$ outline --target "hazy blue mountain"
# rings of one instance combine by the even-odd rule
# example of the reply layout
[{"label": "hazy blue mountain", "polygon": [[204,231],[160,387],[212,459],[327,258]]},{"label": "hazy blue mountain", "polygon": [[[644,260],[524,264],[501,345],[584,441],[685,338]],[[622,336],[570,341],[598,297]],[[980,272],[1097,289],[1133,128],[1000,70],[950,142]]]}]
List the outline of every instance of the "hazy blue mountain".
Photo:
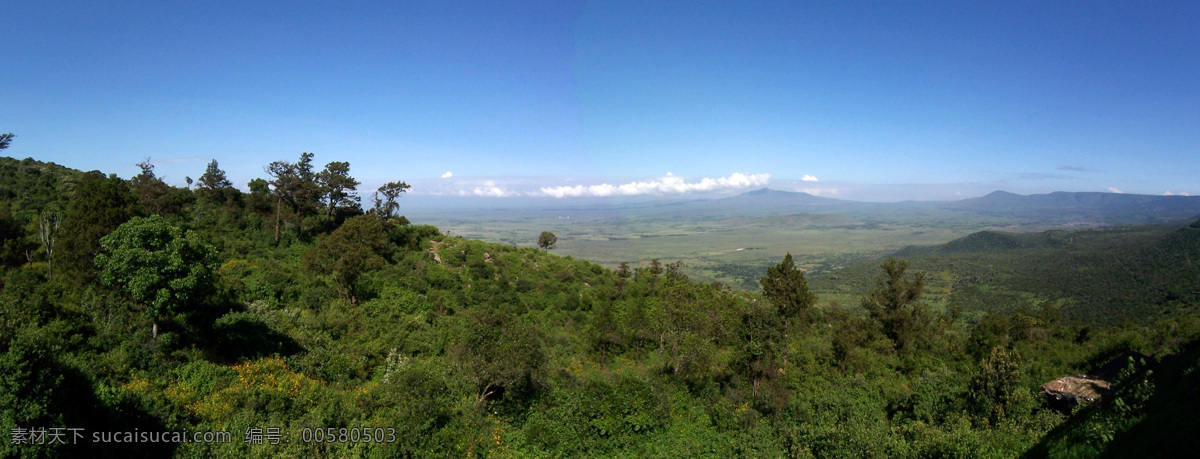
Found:
[{"label": "hazy blue mountain", "polygon": [[1159,223],[1189,218],[1200,214],[1200,196],[1160,196],[1090,192],[1056,192],[1047,194],[1021,195],[999,190],[981,197],[950,201],[861,202],[816,196],[808,193],[763,188],[727,197],[695,199],[615,201],[609,202],[565,200],[537,205],[495,206],[470,212],[460,210],[413,210],[414,215],[433,215],[450,212],[458,219],[494,213],[498,215],[573,215],[577,218],[603,218],[608,215],[618,215],[625,218],[678,219],[707,218],[757,218],[808,213],[839,214],[867,221],[924,221],[935,223],[966,219],[1002,226],[1013,224],[1087,227],[1139,223]]},{"label": "hazy blue mountain", "polygon": [[783,202],[795,204],[812,205],[842,205],[852,202],[844,200],[820,197],[804,192],[794,192],[762,188],[718,200],[722,202],[734,204],[743,203],[748,203],[769,202],[774,203]]},{"label": "hazy blue mountain", "polygon": [[1087,192],[1055,192],[1047,194],[1020,195],[1002,191],[997,191],[984,196],[947,203],[942,206],[946,209],[998,216],[1009,216],[1060,221],[1076,220],[1080,223],[1124,224],[1131,223],[1155,223],[1188,218],[1200,214],[1200,196],[1166,196]]},{"label": "hazy blue mountain", "polygon": [[1200,214],[1200,196],[1164,196],[1087,192],[1056,192],[1047,194],[1021,195],[1003,191],[997,191],[981,197],[947,202],[926,202],[870,203],[819,197],[807,193],[773,190],[764,188],[726,198],[673,204],[678,209],[701,213],[706,212],[735,213],[749,216],[784,215],[806,212],[837,213],[864,218],[934,218],[939,219],[958,214],[965,214],[1067,225],[1091,226],[1138,223],[1158,223],[1190,218]]}]

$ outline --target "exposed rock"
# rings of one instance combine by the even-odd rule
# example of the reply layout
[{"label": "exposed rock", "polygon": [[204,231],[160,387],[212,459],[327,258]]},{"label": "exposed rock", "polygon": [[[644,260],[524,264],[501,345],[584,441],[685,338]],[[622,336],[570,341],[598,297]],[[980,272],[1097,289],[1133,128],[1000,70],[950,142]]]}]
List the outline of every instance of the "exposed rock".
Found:
[{"label": "exposed rock", "polygon": [[1103,379],[1091,378],[1085,375],[1074,375],[1057,379],[1042,385],[1043,391],[1053,402],[1063,403],[1073,405],[1081,402],[1086,403],[1094,402],[1111,392],[1111,383]]},{"label": "exposed rock", "polygon": [[443,264],[438,253],[439,246],[439,242],[431,240],[430,243],[431,247],[428,251],[432,254],[434,259],[438,264]]},{"label": "exposed rock", "polygon": [[1141,365],[1157,366],[1157,362],[1153,358],[1140,353],[1129,351],[1118,355],[1103,365],[1092,369],[1088,375],[1076,375],[1060,378],[1042,385],[1043,392],[1048,397],[1051,407],[1066,412],[1079,403],[1093,403],[1108,395],[1112,392],[1112,380],[1116,380],[1120,373],[1124,369],[1132,362]]}]

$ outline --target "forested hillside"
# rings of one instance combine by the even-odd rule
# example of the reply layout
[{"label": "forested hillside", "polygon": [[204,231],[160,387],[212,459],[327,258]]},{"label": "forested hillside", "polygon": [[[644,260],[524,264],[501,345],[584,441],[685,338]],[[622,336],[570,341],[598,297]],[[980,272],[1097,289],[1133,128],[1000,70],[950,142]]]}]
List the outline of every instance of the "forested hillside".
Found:
[{"label": "forested hillside", "polygon": [[[986,312],[1010,313],[1021,308],[1034,308],[1041,304],[1056,304],[1073,323],[1119,323],[1123,321],[1145,322],[1176,310],[1194,310],[1200,297],[1200,220],[1192,220],[1164,224],[1106,227],[1073,231],[1054,230],[1037,233],[978,232],[942,245],[908,247],[893,254],[909,261],[915,268],[931,273],[930,289],[938,304],[963,308],[978,318]],[[861,290],[874,281],[875,263],[862,262],[833,274],[814,278],[814,286],[818,291],[833,292]]]},{"label": "forested hillside", "polygon": [[[24,457],[97,456],[512,457],[624,456],[629,457],[830,457],[1084,455],[1138,451],[1184,451],[1197,447],[1196,391],[1200,321],[1193,286],[1198,228],[1154,227],[1142,243],[1104,245],[1105,234],[987,235],[870,264],[866,277],[844,273],[838,294],[856,300],[832,304],[816,295],[790,255],[762,274],[763,294],[689,281],[675,262],[613,269],[540,250],[451,237],[403,217],[404,181],[389,182],[362,200],[349,163],[334,161],[319,170],[307,152],[296,162],[276,161],[242,193],[213,160],[191,188],[170,187],[157,178],[149,162],[133,180],[33,161],[0,158],[0,417],[2,455]],[[1033,282],[1027,291],[1040,297],[1023,308],[992,308],[946,295],[928,261],[994,251],[1023,255],[986,258],[981,272],[1024,273],[1006,263],[1038,264],[1032,274],[987,275]],[[1111,395],[1089,406],[1055,410],[1040,393],[1042,383],[1091,370],[1131,351],[1146,357],[1119,361]],[[230,431],[232,442],[94,442],[92,434],[133,432]],[[28,432],[55,428],[84,428],[85,438],[63,445],[36,441]],[[993,279],[956,273],[955,289],[989,289]],[[1089,241],[1106,250],[1070,250]]]}]

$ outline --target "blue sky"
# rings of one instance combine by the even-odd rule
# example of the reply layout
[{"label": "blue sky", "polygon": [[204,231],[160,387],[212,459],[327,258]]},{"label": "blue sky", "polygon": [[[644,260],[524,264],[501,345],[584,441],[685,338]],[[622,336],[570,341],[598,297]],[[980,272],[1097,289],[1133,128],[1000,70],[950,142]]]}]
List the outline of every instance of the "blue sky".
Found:
[{"label": "blue sky", "polygon": [[238,185],[260,176],[266,163],[314,151],[318,163],[347,160],[365,190],[397,178],[413,184],[412,201],[442,196],[563,199],[731,193],[763,186],[861,200],[956,199],[1002,189],[1020,193],[1117,190],[1144,194],[1200,193],[1200,6],[1194,2],[568,2],[192,2],[5,2],[6,25],[0,32],[0,131],[18,134],[7,154],[131,176],[147,156],[172,184],[200,175],[214,157]]}]

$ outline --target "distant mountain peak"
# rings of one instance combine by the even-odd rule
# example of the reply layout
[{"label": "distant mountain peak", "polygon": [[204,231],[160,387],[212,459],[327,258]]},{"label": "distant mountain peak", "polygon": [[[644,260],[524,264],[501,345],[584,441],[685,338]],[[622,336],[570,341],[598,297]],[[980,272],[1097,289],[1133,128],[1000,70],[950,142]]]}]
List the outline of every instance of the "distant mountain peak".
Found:
[{"label": "distant mountain peak", "polygon": [[828,203],[839,202],[845,202],[837,199],[821,197],[805,192],[778,190],[767,188],[763,188],[742,193],[723,199],[754,199],[758,200],[765,199],[778,199],[794,201],[799,200],[811,202],[824,202]]},{"label": "distant mountain peak", "polygon": [[759,189],[742,193],[742,195],[750,196],[763,195],[770,193],[772,190],[768,188],[764,187],[764,188]]},{"label": "distant mountain peak", "polygon": [[993,197],[1019,197],[1024,196],[1018,194],[1009,192],[1002,190],[996,190],[982,197],[984,198]]}]

